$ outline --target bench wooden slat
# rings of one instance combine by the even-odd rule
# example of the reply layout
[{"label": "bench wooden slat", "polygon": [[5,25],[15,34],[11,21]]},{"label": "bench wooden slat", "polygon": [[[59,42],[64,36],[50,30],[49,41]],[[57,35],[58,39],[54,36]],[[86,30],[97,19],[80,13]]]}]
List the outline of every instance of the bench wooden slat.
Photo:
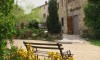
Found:
[{"label": "bench wooden slat", "polygon": [[63,45],[60,43],[38,43],[26,42],[25,41],[23,42],[27,49],[27,44],[31,44],[34,49],[35,47],[36,51],[35,52],[39,51],[38,50],[38,48],[43,49],[55,49],[59,50],[62,57],[63,59],[63,51],[62,53],[63,48],[61,46]]},{"label": "bench wooden slat", "polygon": [[[40,45],[46,45],[57,46],[57,44],[55,43],[38,43],[26,42],[22,42],[25,44],[29,44]],[[59,46],[61,46],[63,45],[59,43]]]},{"label": "bench wooden slat", "polygon": [[38,51],[34,51],[34,53],[41,53],[46,54],[50,51],[46,51],[36,50]]},{"label": "bench wooden slat", "polygon": [[[47,49],[60,49],[57,47],[43,47],[37,46],[33,46],[31,47],[36,48]],[[63,51],[63,48],[59,48],[62,49]]]}]

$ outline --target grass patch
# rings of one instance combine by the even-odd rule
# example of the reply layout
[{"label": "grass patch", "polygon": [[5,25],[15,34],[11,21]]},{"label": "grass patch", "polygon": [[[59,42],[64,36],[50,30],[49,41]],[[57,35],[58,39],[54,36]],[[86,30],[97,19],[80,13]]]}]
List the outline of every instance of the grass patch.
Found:
[{"label": "grass patch", "polygon": [[100,39],[89,39],[89,42],[94,45],[99,46],[100,46]]}]

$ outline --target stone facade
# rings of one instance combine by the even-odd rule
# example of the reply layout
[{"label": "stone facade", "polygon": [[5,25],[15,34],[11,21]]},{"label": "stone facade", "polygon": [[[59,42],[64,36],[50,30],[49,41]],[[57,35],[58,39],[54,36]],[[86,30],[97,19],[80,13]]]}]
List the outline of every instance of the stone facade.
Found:
[{"label": "stone facade", "polygon": [[[84,29],[85,25],[84,25],[84,21],[83,20],[84,20],[84,17],[86,17],[84,16],[84,7],[86,5],[87,2],[87,0],[70,0],[68,1],[68,16],[71,16],[72,17],[72,20],[76,20],[74,19],[74,16],[77,16],[79,18],[77,19],[78,21],[77,22],[79,22],[77,23],[78,24],[77,31],[80,31],[80,30]],[[72,22],[73,25],[74,23]],[[75,32],[76,34],[77,32]],[[75,21],[74,21],[75,22]],[[73,27],[73,26],[72,27]],[[75,27],[76,28],[76,27]],[[74,28],[73,29],[74,29]]]},{"label": "stone facade", "polygon": [[63,33],[67,33],[67,13],[66,4],[66,0],[58,0],[57,4],[58,2],[58,11],[59,19],[62,25],[62,27]]},{"label": "stone facade", "polygon": [[[83,11],[84,7],[87,2],[87,0],[57,0],[58,5],[57,6],[58,6],[58,15],[59,15],[59,19],[62,25],[62,30],[63,30],[63,33],[68,33],[68,17],[71,17],[72,18],[72,33],[76,29],[76,26],[77,26],[77,31],[83,29],[83,27],[86,27],[84,25],[83,19],[84,19],[84,11]],[[46,19],[48,15],[48,3],[46,1],[45,4],[39,7],[41,8],[40,15],[43,22],[46,22]],[[77,16],[77,19],[73,17]],[[74,33],[77,33],[77,32],[74,32]],[[76,25],[75,27],[74,24]],[[74,21],[76,19],[76,21]],[[76,22],[76,23],[75,22]],[[74,27],[74,28],[73,28]],[[74,28],[75,28],[75,29]]]},{"label": "stone facade", "polygon": [[40,9],[40,13],[39,13],[41,17],[41,20],[44,22],[46,22],[46,19],[48,15],[48,3],[46,1],[45,4],[39,7]]}]

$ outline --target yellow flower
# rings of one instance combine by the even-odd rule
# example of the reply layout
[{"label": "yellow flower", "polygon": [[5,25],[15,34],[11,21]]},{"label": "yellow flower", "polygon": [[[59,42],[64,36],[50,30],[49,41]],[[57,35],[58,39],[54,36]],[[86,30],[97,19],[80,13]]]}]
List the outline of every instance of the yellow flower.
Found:
[{"label": "yellow flower", "polygon": [[43,59],[46,60],[46,58]]},{"label": "yellow flower", "polygon": [[27,44],[27,50],[30,51],[31,49],[32,44],[31,46],[31,44]]},{"label": "yellow flower", "polygon": [[[26,50],[22,49],[22,46],[17,52],[17,53],[20,57],[21,60],[23,59],[21,58],[24,58],[28,60],[37,60],[37,55],[34,53],[33,54],[34,48],[30,46],[32,45],[30,44],[28,44],[27,47],[28,47],[28,51],[24,51]],[[62,56],[60,56],[62,55],[57,52],[48,52],[48,54],[49,58],[47,59],[46,58],[42,59],[39,58],[38,60],[59,60],[63,60]],[[64,59],[69,60],[74,60],[73,56],[68,57],[68,55],[66,55],[65,54]],[[11,55],[14,56],[14,55],[15,54]]]},{"label": "yellow flower", "polygon": [[69,60],[74,60],[72,55],[71,57],[70,55]]}]

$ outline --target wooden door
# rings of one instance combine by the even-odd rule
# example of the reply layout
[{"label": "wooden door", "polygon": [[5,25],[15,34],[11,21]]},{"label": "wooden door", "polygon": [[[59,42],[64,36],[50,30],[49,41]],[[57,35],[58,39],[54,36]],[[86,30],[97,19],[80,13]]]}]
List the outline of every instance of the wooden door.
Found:
[{"label": "wooden door", "polygon": [[68,17],[67,22],[68,32],[66,33],[70,34],[73,34],[72,23],[72,17],[70,17],[72,16]]}]

